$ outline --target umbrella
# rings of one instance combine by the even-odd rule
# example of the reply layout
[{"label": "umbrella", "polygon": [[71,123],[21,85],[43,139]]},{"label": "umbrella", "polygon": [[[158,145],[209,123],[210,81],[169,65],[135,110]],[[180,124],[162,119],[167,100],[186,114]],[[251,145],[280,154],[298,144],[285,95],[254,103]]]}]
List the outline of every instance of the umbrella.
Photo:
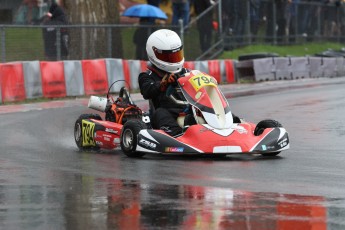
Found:
[{"label": "umbrella", "polygon": [[126,9],[122,15],[123,16],[131,17],[148,18],[153,18],[162,19],[166,20],[168,18],[166,14],[159,8],[152,5],[146,4],[138,4],[136,5],[135,5]]}]

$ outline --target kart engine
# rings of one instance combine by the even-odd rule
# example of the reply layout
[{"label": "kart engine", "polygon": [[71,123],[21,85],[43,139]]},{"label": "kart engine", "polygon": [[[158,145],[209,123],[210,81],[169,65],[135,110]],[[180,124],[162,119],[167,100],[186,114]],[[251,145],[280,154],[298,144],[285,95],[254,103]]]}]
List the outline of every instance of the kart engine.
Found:
[{"label": "kart engine", "polygon": [[129,103],[130,102],[121,97],[119,97],[114,103],[109,106],[106,110],[105,120],[115,122],[120,124],[124,124],[125,123],[129,120],[136,119],[141,119],[142,114],[142,110],[140,108],[133,104]]}]

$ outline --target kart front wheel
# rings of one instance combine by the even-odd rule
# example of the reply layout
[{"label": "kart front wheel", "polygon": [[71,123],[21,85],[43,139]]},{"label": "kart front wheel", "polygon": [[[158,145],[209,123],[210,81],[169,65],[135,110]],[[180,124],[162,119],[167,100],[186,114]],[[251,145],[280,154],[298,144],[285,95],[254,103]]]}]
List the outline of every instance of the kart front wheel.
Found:
[{"label": "kart front wheel", "polygon": [[128,120],[124,125],[122,129],[120,140],[121,148],[125,155],[129,157],[141,157],[145,155],[145,153],[141,152],[137,152],[136,149],[138,141],[138,135],[140,131],[141,130],[146,128],[146,125],[140,120]]},{"label": "kart front wheel", "polygon": [[[278,121],[274,120],[267,119],[269,120],[263,120],[258,123],[254,131],[254,135],[257,136],[261,135],[264,131],[267,128],[271,128],[282,127],[282,126]],[[270,153],[263,153],[260,155],[265,156],[275,156],[279,154],[281,152],[272,152]]]},{"label": "kart front wheel", "polygon": [[74,128],[74,136],[76,144],[80,150],[99,150],[99,147],[97,146],[83,146],[83,139],[82,124],[82,120],[87,119],[103,120],[102,119],[99,114],[81,114],[77,120],[76,120]]}]

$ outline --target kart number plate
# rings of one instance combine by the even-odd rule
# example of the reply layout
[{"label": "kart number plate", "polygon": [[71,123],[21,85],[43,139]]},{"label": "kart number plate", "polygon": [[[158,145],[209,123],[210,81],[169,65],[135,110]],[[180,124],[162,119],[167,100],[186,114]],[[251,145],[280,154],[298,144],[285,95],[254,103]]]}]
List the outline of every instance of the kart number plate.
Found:
[{"label": "kart number plate", "polygon": [[94,140],[94,136],[95,124],[91,122],[83,120],[82,123],[82,132],[83,142],[83,146],[94,146],[96,145]]},{"label": "kart number plate", "polygon": [[198,91],[199,89],[209,85],[209,86],[213,86],[216,87],[217,83],[217,81],[212,77],[208,75],[202,74],[197,74],[189,79],[190,82],[195,90]]}]

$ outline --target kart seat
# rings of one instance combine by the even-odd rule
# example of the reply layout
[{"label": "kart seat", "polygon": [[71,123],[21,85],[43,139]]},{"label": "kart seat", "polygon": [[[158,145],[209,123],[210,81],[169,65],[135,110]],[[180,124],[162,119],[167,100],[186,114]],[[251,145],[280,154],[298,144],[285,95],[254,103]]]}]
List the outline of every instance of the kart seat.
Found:
[{"label": "kart seat", "polygon": [[182,115],[177,118],[177,122],[180,127],[183,128],[187,126],[190,126],[196,124],[205,124],[206,122],[203,117],[199,116],[197,116],[197,122],[195,119],[193,115],[191,114],[185,114],[187,115]]}]

